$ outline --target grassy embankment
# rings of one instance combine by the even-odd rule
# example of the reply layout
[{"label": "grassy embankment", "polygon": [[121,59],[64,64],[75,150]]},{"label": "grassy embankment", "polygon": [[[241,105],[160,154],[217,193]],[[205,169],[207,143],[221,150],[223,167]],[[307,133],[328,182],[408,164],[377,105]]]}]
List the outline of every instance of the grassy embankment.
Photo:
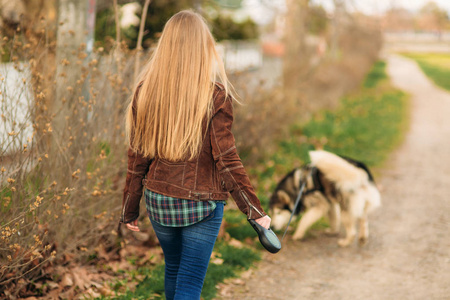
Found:
[{"label": "grassy embankment", "polygon": [[450,90],[450,54],[440,53],[403,53],[403,55],[407,57],[415,60],[426,75],[437,85],[447,90]]},{"label": "grassy embankment", "polygon": [[[309,122],[295,126],[292,130],[291,139],[279,143],[279,150],[273,155],[269,161],[261,162],[261,168],[250,170],[258,179],[258,195],[267,209],[269,192],[274,188],[277,182],[274,178],[279,178],[296,166],[308,161],[308,151],[314,149],[314,141],[323,141],[325,149],[364,161],[370,166],[379,166],[391,151],[400,141],[407,124],[408,99],[407,95],[391,86],[385,72],[385,62],[377,62],[367,77],[359,92],[342,99],[340,106],[332,111],[322,111],[316,114]],[[219,240],[214,251],[224,261],[218,264],[212,262],[209,267],[202,296],[205,299],[214,299],[216,292],[215,286],[226,278],[238,276],[241,271],[247,269],[256,261],[260,259],[261,246],[257,242],[255,247],[246,247],[239,249]],[[163,265],[151,269],[141,268],[129,275],[131,279],[146,276],[139,284],[134,292],[130,291],[118,299],[147,299],[148,295],[155,294],[154,299],[161,299],[163,294]],[[237,211],[227,210],[225,214],[225,219],[228,224],[227,231],[231,237],[242,241],[256,238],[254,231],[247,223],[243,214]],[[326,222],[322,220],[315,226],[318,228],[327,226]],[[118,288],[122,285],[117,283]]]}]

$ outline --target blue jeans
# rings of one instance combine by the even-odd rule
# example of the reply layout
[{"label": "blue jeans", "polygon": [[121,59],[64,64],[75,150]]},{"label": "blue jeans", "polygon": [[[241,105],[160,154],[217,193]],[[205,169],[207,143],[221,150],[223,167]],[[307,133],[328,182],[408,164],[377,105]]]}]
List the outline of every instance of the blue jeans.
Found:
[{"label": "blue jeans", "polygon": [[163,226],[151,220],[153,228],[157,236],[164,253],[165,263],[165,294],[167,300],[180,300],[185,299],[187,300],[200,299],[201,291],[212,251],[220,228],[223,216],[224,203],[217,203],[215,210],[207,217],[203,220],[190,226],[182,227],[173,227]]}]

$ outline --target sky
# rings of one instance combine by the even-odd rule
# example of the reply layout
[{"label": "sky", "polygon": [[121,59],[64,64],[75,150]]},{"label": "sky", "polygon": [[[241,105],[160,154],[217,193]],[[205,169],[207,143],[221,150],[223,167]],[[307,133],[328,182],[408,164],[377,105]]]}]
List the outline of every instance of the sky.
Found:
[{"label": "sky", "polygon": [[[388,9],[392,7],[399,8],[404,8],[413,12],[417,11],[426,4],[430,0],[345,0],[349,9],[360,11],[366,14],[375,15],[379,15],[384,13]],[[434,0],[440,7],[446,10],[450,13],[450,0]],[[327,10],[333,8],[332,0],[312,0],[315,2],[323,5]]]},{"label": "sky", "polygon": [[[346,2],[347,8],[351,11],[359,11],[365,14],[372,15],[381,15],[388,9],[393,7],[398,8],[402,7],[413,12],[416,12],[430,0],[342,0]],[[262,24],[269,22],[276,12],[285,11],[285,4],[286,0],[243,0],[242,18],[245,18],[250,15],[257,23]],[[310,0],[323,6],[326,10],[331,11],[334,9],[333,0]],[[434,0],[440,7],[448,11],[450,16],[450,0]]]}]

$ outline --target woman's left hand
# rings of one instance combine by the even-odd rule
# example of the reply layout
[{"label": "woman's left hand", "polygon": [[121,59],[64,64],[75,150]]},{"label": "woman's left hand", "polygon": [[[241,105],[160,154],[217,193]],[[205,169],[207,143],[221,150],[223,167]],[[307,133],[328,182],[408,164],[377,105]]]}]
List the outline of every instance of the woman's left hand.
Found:
[{"label": "woman's left hand", "polygon": [[126,223],[127,228],[133,231],[139,232],[140,230],[138,226],[138,221],[136,220],[129,223]]}]

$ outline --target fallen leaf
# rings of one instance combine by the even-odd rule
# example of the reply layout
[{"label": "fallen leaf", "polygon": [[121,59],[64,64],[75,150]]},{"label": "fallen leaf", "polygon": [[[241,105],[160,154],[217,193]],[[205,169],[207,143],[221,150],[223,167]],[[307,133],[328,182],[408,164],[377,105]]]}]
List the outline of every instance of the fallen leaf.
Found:
[{"label": "fallen leaf", "polygon": [[98,246],[94,249],[96,251],[97,255],[98,258],[103,259],[107,261],[111,260],[110,259],[110,257],[105,249],[103,244],[102,244]]},{"label": "fallen leaf", "polygon": [[64,287],[69,287],[73,286],[73,280],[70,274],[68,273],[66,273],[62,278],[61,282],[60,283],[61,286]]},{"label": "fallen leaf", "polygon": [[101,294],[95,291],[91,288],[87,289],[85,292],[81,294],[83,295],[79,295],[78,299],[86,299],[88,295],[91,298],[98,298],[102,296]]},{"label": "fallen leaf", "polygon": [[57,288],[59,287],[58,283],[57,283],[53,281],[46,281],[46,283],[49,288],[50,289],[52,290]]},{"label": "fallen leaf", "polygon": [[71,272],[73,279],[74,285],[77,286],[82,289],[85,288],[91,287],[90,280],[88,273],[86,269],[82,267],[76,267],[72,269]]},{"label": "fallen leaf", "polygon": [[233,280],[233,283],[237,285],[244,285],[245,283],[242,279],[238,278],[238,279]]},{"label": "fallen leaf", "polygon": [[108,285],[104,284],[103,286],[98,289],[102,296],[106,297],[107,296],[113,296],[114,294],[110,287]]},{"label": "fallen leaf", "polygon": [[232,238],[231,239],[229,242],[229,246],[230,245],[236,248],[240,248],[239,249],[244,247],[243,243],[240,241],[236,239]]},{"label": "fallen leaf", "polygon": [[212,259],[211,262],[212,263],[216,264],[217,265],[222,265],[224,261],[222,258],[217,257],[217,258]]},{"label": "fallen leaf", "polygon": [[128,270],[134,266],[131,266],[129,262],[124,259],[121,259],[121,260],[117,262],[113,262],[109,263],[109,267],[110,267],[112,271],[117,272],[120,270]]}]

